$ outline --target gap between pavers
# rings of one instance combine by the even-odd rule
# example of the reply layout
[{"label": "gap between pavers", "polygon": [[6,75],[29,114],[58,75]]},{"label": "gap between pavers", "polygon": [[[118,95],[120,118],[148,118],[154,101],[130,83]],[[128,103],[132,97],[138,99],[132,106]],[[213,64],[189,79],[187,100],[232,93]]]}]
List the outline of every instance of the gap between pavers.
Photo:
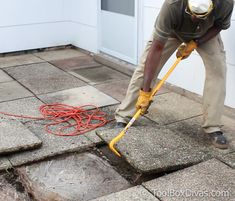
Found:
[{"label": "gap between pavers", "polygon": [[10,120],[6,121],[1,119],[0,124],[0,154],[4,154],[9,153],[25,150],[37,148],[42,145],[42,141],[26,128],[23,124],[19,122],[14,120]]},{"label": "gap between pavers", "polygon": [[13,79],[2,70],[0,70],[0,83],[5,82],[13,81]]},{"label": "gap between pavers", "polygon": [[[165,128],[152,127],[148,126],[143,127],[131,127],[127,132],[125,136],[116,144],[116,148],[130,165],[140,172],[145,173],[158,173],[180,169],[200,162],[206,160],[212,156],[200,147],[189,141],[184,138],[180,137],[170,130]],[[99,131],[96,133],[104,140],[108,143],[116,136],[120,133],[121,129],[109,129],[111,130]]]},{"label": "gap between pavers", "polygon": [[87,201],[102,196],[115,192],[129,188],[131,185],[120,175],[104,160],[95,155],[88,153],[84,153],[82,154],[73,154],[69,156],[65,156],[31,165],[19,168],[17,170],[22,181],[29,193],[37,200],[50,200],[67,201],[65,200],[74,201]]},{"label": "gap between pavers", "polygon": [[115,193],[105,196],[92,200],[90,201],[160,201],[155,197],[151,194],[151,193],[141,186],[137,186],[130,188],[126,190],[118,191],[120,192]]},{"label": "gap between pavers", "polygon": [[161,200],[174,201],[180,201],[185,200],[196,201],[200,200],[201,201],[219,201],[223,200],[230,201],[235,201],[235,170],[222,163],[215,159],[210,160],[191,167],[185,169],[150,181],[142,184],[156,196]]}]

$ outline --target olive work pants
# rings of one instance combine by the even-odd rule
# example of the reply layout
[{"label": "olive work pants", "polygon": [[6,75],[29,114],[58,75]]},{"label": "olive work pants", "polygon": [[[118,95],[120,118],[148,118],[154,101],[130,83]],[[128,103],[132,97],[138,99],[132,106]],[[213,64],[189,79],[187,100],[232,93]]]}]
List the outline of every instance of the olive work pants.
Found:
[{"label": "olive work pants", "polygon": [[[225,90],[226,78],[226,58],[223,43],[219,34],[213,38],[199,47],[198,46],[197,50],[203,61],[205,67],[206,75],[203,94],[203,122],[202,126],[205,133],[209,133],[217,131],[220,131],[221,126],[221,117],[223,112],[226,89]],[[115,118],[117,122],[128,123],[136,111],[135,106],[139,93],[140,88],[142,87],[144,74],[144,68],[147,55],[152,43],[152,36],[147,44],[143,54],[141,58],[140,62],[133,75],[127,90],[126,96],[120,105],[117,109],[115,113]],[[178,39],[174,38],[170,38],[166,43],[162,55],[161,60],[156,73],[155,78],[152,83],[152,87],[156,84],[158,74],[166,62],[169,58],[179,46],[181,43]]]}]

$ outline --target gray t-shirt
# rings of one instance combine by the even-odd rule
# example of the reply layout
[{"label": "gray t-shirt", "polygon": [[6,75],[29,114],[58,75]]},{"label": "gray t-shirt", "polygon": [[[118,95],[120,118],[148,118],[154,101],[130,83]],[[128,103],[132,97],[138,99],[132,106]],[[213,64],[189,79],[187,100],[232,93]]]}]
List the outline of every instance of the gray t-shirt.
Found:
[{"label": "gray t-shirt", "polygon": [[232,14],[234,2],[233,0],[213,0],[214,4],[214,8],[213,10],[206,19],[201,19],[197,22],[193,22],[190,15],[185,12],[187,4],[187,0],[165,0],[160,12],[156,20],[154,28],[154,38],[160,41],[164,42],[170,37],[175,37],[179,39],[183,42],[187,42],[193,39],[199,38],[205,34],[208,30],[215,25],[222,29],[226,29],[230,27],[231,16]]}]

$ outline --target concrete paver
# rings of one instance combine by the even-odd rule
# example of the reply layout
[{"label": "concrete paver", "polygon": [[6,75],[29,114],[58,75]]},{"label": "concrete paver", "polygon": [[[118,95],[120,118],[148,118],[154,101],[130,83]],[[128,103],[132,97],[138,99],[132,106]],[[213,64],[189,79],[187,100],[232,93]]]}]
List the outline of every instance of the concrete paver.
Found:
[{"label": "concrete paver", "polygon": [[226,155],[220,156],[217,158],[231,167],[231,168],[235,169],[235,152],[231,153]]},{"label": "concrete paver", "polygon": [[45,123],[47,122],[41,122],[41,124],[34,122],[29,122],[25,124],[31,132],[32,132],[43,142],[41,147],[38,149],[23,152],[10,155],[9,158],[13,166],[17,166],[31,162],[35,162],[41,160],[57,155],[73,152],[81,152],[91,148],[94,144],[84,136],[64,137],[56,136],[52,134],[47,133],[45,129]]},{"label": "concrete paver", "polygon": [[172,92],[170,93],[163,94],[155,97],[154,100],[149,109],[149,113],[147,114],[147,118],[148,117],[160,125],[164,125],[196,116],[201,115],[202,113],[201,106],[202,105],[198,103],[178,94]]},{"label": "concrete paver", "polygon": [[64,59],[71,58],[79,56],[83,56],[87,55],[77,50],[71,49],[63,49],[61,50],[52,50],[36,53],[34,53],[34,55],[46,61],[50,61]]},{"label": "concrete paver", "polygon": [[95,88],[91,86],[82,86],[84,87],[80,87],[61,91],[53,93],[41,95],[38,96],[41,100],[47,103],[56,103],[54,102],[68,104],[74,106],[80,106],[90,104],[92,104],[98,107],[113,105],[118,103],[118,101],[117,101],[111,97],[101,92]]},{"label": "concrete paver", "polygon": [[6,157],[0,156],[0,171],[5,170],[12,167],[11,163],[10,162]]},{"label": "concrete paver", "polygon": [[149,192],[144,188],[141,186],[138,186],[130,188],[126,190],[125,190],[115,193],[102,197],[92,200],[93,201],[157,201],[159,200],[155,197]]},{"label": "concrete paver", "polygon": [[115,171],[107,162],[100,158],[95,155],[87,153],[84,153],[79,155],[77,154],[55,160],[46,161],[17,169],[23,182],[28,190],[33,196],[37,200],[61,200],[65,201],[68,200],[72,201],[73,200],[86,201],[92,199],[128,188],[131,185]]},{"label": "concrete paver", "polygon": [[219,201],[223,200],[230,201],[235,201],[235,170],[229,167],[215,159],[210,160],[177,172],[161,177],[145,183],[143,185],[161,200],[174,201],[199,201]]},{"label": "concrete paver", "polygon": [[[193,143],[188,143],[185,139],[178,136],[173,132],[167,129],[163,128],[141,126],[139,127],[134,127],[130,128],[124,137],[117,144],[117,148],[130,165],[131,165],[136,169],[141,172],[148,173],[156,173],[169,171],[183,168],[210,158],[210,155],[202,150],[197,146]],[[113,129],[109,130],[98,132],[98,135],[107,142],[120,133],[120,129]]]},{"label": "concrete paver", "polygon": [[13,81],[13,79],[3,71],[1,69],[0,71],[0,84],[2,82],[6,82]]},{"label": "concrete paver", "polygon": [[24,54],[22,55],[12,56],[0,57],[0,68],[3,68],[12,66],[16,66],[30,64],[43,62],[44,61],[39,58],[31,54]]},{"label": "concrete paver", "polygon": [[23,66],[6,68],[8,69],[5,70],[18,81],[36,94],[40,94],[44,93],[53,92],[60,90],[68,89],[81,86],[85,85],[82,81],[69,74],[66,73],[50,64],[46,63],[41,63],[39,64],[35,64]]},{"label": "concrete paver", "polygon": [[100,64],[94,61],[94,59],[90,56],[79,56],[81,57],[77,57],[66,59],[50,61],[50,63],[57,67],[58,67],[66,71],[70,71],[74,69],[90,67],[100,66]]},{"label": "concrete paver", "polygon": [[77,69],[72,71],[71,73],[75,76],[89,83],[90,84],[94,84],[101,83],[109,81],[124,80],[128,80],[129,78],[129,77],[119,72],[105,66],[98,66],[100,67],[83,68]]},{"label": "concrete paver", "polygon": [[0,94],[1,94],[0,98],[0,102],[5,101],[7,101],[21,98],[33,96],[33,94],[18,83],[19,82],[13,81],[8,82],[0,83]]},{"label": "concrete paver", "polygon": [[5,175],[0,175],[0,199],[6,201],[30,201],[30,199],[28,195],[23,193],[24,192],[20,192],[20,190],[18,190],[11,184],[5,179]]},{"label": "concrete paver", "polygon": [[9,121],[11,120],[6,121],[2,120],[1,122],[0,120],[0,154],[14,152],[22,150],[25,150],[39,147],[42,143],[43,142],[39,139],[31,132],[21,123],[13,120]]}]

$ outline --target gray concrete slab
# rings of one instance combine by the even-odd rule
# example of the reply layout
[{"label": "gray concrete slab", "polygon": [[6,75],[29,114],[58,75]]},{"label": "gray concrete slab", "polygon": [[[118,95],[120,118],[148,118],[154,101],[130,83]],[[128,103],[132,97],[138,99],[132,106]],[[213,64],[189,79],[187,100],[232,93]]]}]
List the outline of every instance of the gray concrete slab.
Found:
[{"label": "gray concrete slab", "polygon": [[85,83],[71,75],[70,75],[48,63],[42,63],[38,64],[34,64],[25,66],[13,67],[7,68],[6,71],[18,81],[36,94],[40,94],[44,93],[53,92],[60,90],[68,89],[85,85]]},{"label": "gray concrete slab", "polygon": [[0,156],[0,171],[10,169],[12,166],[10,162],[6,157]]},{"label": "gray concrete slab", "polygon": [[231,153],[226,155],[220,156],[217,158],[231,167],[231,168],[235,169],[235,152]]},{"label": "gray concrete slab", "polygon": [[155,97],[154,100],[149,109],[149,113],[147,115],[149,118],[156,122],[160,125],[164,125],[189,118],[197,116],[201,114],[202,114],[201,106],[202,105],[198,103],[178,94],[172,92],[170,93],[163,94]]},{"label": "gray concrete slab", "polygon": [[161,200],[174,201],[199,201],[219,201],[223,200],[230,201],[235,201],[235,170],[230,168],[224,164],[214,159],[188,168],[153,180],[145,183],[143,185]]},{"label": "gray concrete slab", "polygon": [[12,66],[16,66],[30,64],[43,62],[44,61],[39,58],[31,54],[24,54],[22,55],[12,56],[0,57],[0,68],[8,67]]},{"label": "gray concrete slab", "polygon": [[[39,107],[44,104],[41,101],[34,97],[30,97],[28,98],[24,98],[12,101],[9,101],[0,103],[0,111],[13,114],[30,116],[39,117],[41,117],[40,110],[39,112]],[[16,119],[22,122],[29,121],[32,119],[28,119],[12,117],[0,114],[0,117],[14,119]]]},{"label": "gray concrete slab", "polygon": [[40,149],[21,152],[23,153],[12,154],[9,158],[13,166],[17,166],[31,162],[33,162],[45,159],[54,156],[66,153],[73,152],[81,152],[91,148],[94,144],[84,136],[64,137],[56,136],[52,134],[48,134],[45,129],[45,122],[42,121],[41,123],[33,122],[29,122],[25,124],[31,132],[33,132],[43,143]]},{"label": "gray concrete slab", "polygon": [[83,68],[82,68],[71,71],[72,74],[80,79],[84,80],[84,81],[94,85],[94,84],[106,82],[110,81],[123,80],[128,80],[129,78],[129,76],[124,75],[124,74],[110,68],[105,66],[97,66],[99,67]]},{"label": "gray concrete slab", "polygon": [[13,81],[13,79],[3,71],[1,69],[0,71],[0,84],[2,82],[6,82]]},{"label": "gray concrete slab", "polygon": [[2,154],[24,150],[37,148],[42,145],[42,141],[38,138],[31,132],[21,123],[17,121],[14,120],[8,121],[1,120],[0,123],[0,154]]},{"label": "gray concrete slab", "polygon": [[86,55],[88,56],[82,56],[76,57],[65,59],[50,61],[50,63],[57,67],[58,67],[66,71],[70,71],[75,69],[82,68],[98,66],[102,65],[94,61],[94,59],[90,56]]},{"label": "gray concrete slab", "polygon": [[64,49],[62,50],[52,50],[36,53],[34,53],[35,56],[40,58],[46,61],[50,61],[64,59],[71,58],[79,56],[83,56],[87,55],[77,50],[71,49]]},{"label": "gray concrete slab", "polygon": [[115,193],[105,196],[92,200],[93,201],[157,201],[159,200],[155,197],[149,192],[144,188],[141,186],[137,186],[130,188],[126,190],[125,190]]},{"label": "gray concrete slab", "polygon": [[84,153],[79,155],[75,154],[67,157],[63,157],[59,159],[55,160],[46,161],[17,169],[23,182],[28,190],[33,196],[37,200],[55,200],[86,201],[92,199],[128,188],[131,185],[115,171],[107,162],[100,158],[95,155],[88,153]]},{"label": "gray concrete slab", "polygon": [[[3,201],[30,201],[30,199],[28,195],[21,191],[24,191],[23,187],[21,188],[16,185],[18,181],[15,181],[15,178],[14,181],[15,182],[9,183],[8,180],[13,180],[13,178],[8,178],[8,179],[5,177],[10,177],[9,175],[6,174],[0,175],[0,199]],[[17,186],[18,188],[17,190]]]},{"label": "gray concrete slab", "polygon": [[118,104],[118,101],[117,101],[111,97],[101,92],[95,88],[91,86],[82,86],[84,87],[80,87],[61,91],[53,93],[40,95],[38,97],[43,101],[47,103],[53,103],[55,102],[67,104],[74,106],[79,106],[83,105],[92,104],[98,107],[106,106],[111,105]]},{"label": "gray concrete slab", "polygon": [[7,101],[22,98],[33,96],[33,94],[17,82],[15,81],[12,81],[8,82],[0,83],[0,94],[1,94],[0,98],[0,102],[5,101]]},{"label": "gray concrete slab", "polygon": [[[136,169],[141,172],[148,173],[156,173],[170,171],[180,169],[200,162],[209,158],[210,158],[210,154],[200,149],[200,147],[180,137],[176,134],[170,130],[164,128],[160,128],[147,126],[141,127],[134,127],[130,128],[124,137],[118,142],[116,146],[119,151],[128,163]],[[98,132],[98,135],[107,142],[108,142],[120,133],[121,129],[112,129],[106,131]]]}]

